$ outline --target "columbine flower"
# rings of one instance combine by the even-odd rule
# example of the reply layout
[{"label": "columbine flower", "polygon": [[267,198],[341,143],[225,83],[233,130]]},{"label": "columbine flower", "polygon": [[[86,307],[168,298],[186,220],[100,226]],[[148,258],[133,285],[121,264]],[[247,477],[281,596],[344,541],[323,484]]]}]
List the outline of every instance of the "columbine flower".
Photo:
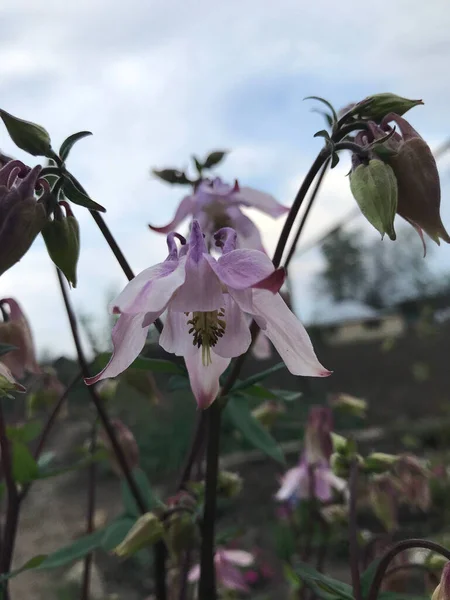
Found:
[{"label": "columbine flower", "polygon": [[[275,497],[277,501],[282,501],[294,504],[303,499],[310,499],[313,490],[313,497],[323,502],[327,502],[333,498],[333,490],[341,492],[346,488],[346,481],[338,477],[333,473],[329,465],[324,462],[314,465],[309,465],[303,457],[298,466],[287,471],[282,480],[280,488]],[[312,485],[311,476],[313,477],[314,488],[311,490]]]},{"label": "columbine flower", "polygon": [[247,187],[240,187],[236,180],[234,187],[226,184],[219,177],[212,180],[204,179],[198,186],[193,194],[185,197],[181,202],[172,221],[164,227],[156,227],[149,225],[152,230],[162,233],[169,233],[177,228],[182,221],[190,215],[199,222],[208,242],[212,240],[214,232],[224,227],[232,227],[238,233],[238,247],[255,249],[264,251],[259,231],[251,219],[242,213],[240,206],[254,207],[274,218],[278,217],[288,212],[288,208],[278,203],[272,195]]},{"label": "columbine flower", "polygon": [[[229,550],[222,548],[217,548],[214,559],[216,572],[216,577],[219,585],[226,589],[244,592],[249,591],[244,574],[236,567],[249,567],[253,562],[253,556],[248,552],[240,550]],[[194,583],[198,581],[200,577],[200,565],[195,565],[190,571],[188,575],[189,582]]]},{"label": "columbine flower", "polygon": [[31,329],[27,319],[18,302],[12,298],[0,299],[0,304],[8,313],[8,320],[0,323],[0,342],[14,346],[17,348],[2,357],[2,360],[11,371],[16,379],[23,379],[25,372],[37,374],[41,372],[37,362]]},{"label": "columbine flower", "polygon": [[[85,381],[88,385],[105,378],[117,376],[133,362],[144,346],[149,326],[166,310],[167,316],[159,342],[166,351],[184,357],[189,375],[191,387],[200,408],[208,408],[219,391],[219,378],[229,364],[231,359],[245,352],[252,341],[246,315],[251,315],[274,345],[293,375],[328,377],[330,373],[317,360],[309,337],[304,328],[277,293],[284,279],[284,272],[275,269],[265,253],[254,250],[236,249],[236,232],[228,227],[215,233],[216,246],[222,249],[222,256],[217,260],[209,254],[198,221],[193,221],[188,245],[180,234],[172,233],[167,236],[169,255],[164,262],[145,270],[129,283],[113,304],[113,312],[120,315],[112,333],[114,352],[108,365],[97,375]],[[178,252],[176,237],[183,243]]]},{"label": "columbine flower", "polygon": [[0,170],[0,275],[20,260],[30,247],[36,237],[47,221],[47,215],[45,206],[46,194],[44,193],[36,202],[35,193],[35,188],[41,186],[45,192],[50,192],[46,180],[38,180],[42,166],[37,166],[31,169],[18,160],[10,160]]},{"label": "columbine flower", "polygon": [[447,562],[443,569],[440,581],[433,593],[431,600],[448,600],[450,597],[450,562]]}]

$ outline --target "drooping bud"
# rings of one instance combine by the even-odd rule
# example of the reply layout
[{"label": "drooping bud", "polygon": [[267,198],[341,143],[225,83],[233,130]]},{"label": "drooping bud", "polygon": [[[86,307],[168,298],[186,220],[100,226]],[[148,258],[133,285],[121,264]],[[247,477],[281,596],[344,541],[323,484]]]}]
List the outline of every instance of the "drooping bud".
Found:
[{"label": "drooping bud", "polygon": [[391,469],[399,460],[398,456],[379,452],[375,452],[370,454],[365,458],[364,465],[366,472],[371,473],[383,473]]},{"label": "drooping bud", "polygon": [[239,495],[242,490],[243,484],[242,477],[235,473],[227,471],[220,471],[218,476],[218,480],[217,489],[218,493],[228,499],[232,499]]},{"label": "drooping bud", "polygon": [[61,208],[56,208],[53,221],[48,221],[42,230],[42,234],[50,257],[56,266],[62,271],[69,283],[75,288],[77,281],[77,274],[76,272],[80,249],[79,230],[78,222],[67,202],[61,201],[58,206],[64,206],[66,213],[64,217]]},{"label": "drooping bud", "polygon": [[447,562],[443,569],[440,581],[433,593],[431,600],[450,600],[450,562]]},{"label": "drooping bud", "polygon": [[414,455],[405,454],[398,457],[394,470],[402,486],[403,500],[410,506],[419,508],[425,512],[431,506],[431,498],[429,482],[429,472]]},{"label": "drooping bud", "polygon": [[[46,223],[47,215],[45,202],[48,185],[43,179],[38,183],[41,166],[36,166],[31,170],[19,161],[14,160],[9,162],[0,169],[0,275],[10,268],[22,258]],[[42,184],[45,193],[37,201],[34,194],[35,187]]]},{"label": "drooping bud", "polygon": [[1,357],[3,361],[17,379],[22,379],[26,371],[35,374],[41,373],[37,362],[31,329],[26,317],[17,301],[12,298],[0,299],[0,304],[4,311],[7,309],[8,320],[0,323],[0,342],[18,348]]},{"label": "drooping bud", "polygon": [[375,157],[363,163],[355,153],[352,158],[353,168],[350,178],[350,189],[364,216],[380,233],[383,239],[385,232],[391,240],[396,240],[394,225],[394,219],[397,211],[398,197],[398,190],[396,178],[393,169],[387,164]]},{"label": "drooping bud", "polygon": [[[127,427],[118,419],[113,419],[111,423],[114,428],[119,445],[120,445],[129,467],[131,471],[139,465],[139,451],[137,443],[134,436],[128,427]],[[119,477],[123,477],[123,472],[117,459],[109,438],[103,429],[100,433],[100,440],[108,453],[112,469]]]},{"label": "drooping bud", "polygon": [[348,414],[362,418],[366,417],[367,406],[367,402],[364,400],[345,393],[338,394],[330,395],[328,402],[331,407],[340,411],[343,413]]},{"label": "drooping bud", "polygon": [[284,405],[274,400],[267,400],[261,404],[252,411],[252,416],[262,425],[267,429],[271,429],[281,414],[285,413],[285,409]]},{"label": "drooping bud", "polygon": [[450,237],[443,224],[440,215],[441,192],[439,175],[435,159],[428,145],[425,141],[406,120],[393,113],[385,117],[380,125],[385,129],[390,121],[394,121],[400,129],[402,135],[394,135],[391,143],[396,145],[397,152],[394,156],[388,157],[388,161],[394,171],[398,187],[398,214],[420,230],[423,230],[439,245],[441,239],[450,244]]},{"label": "drooping bud", "polygon": [[330,458],[330,464],[331,468],[335,475],[342,478],[348,478],[350,473],[352,462],[356,461],[361,469],[364,463],[364,459],[361,455],[353,453],[345,454],[334,452]]},{"label": "drooping bud", "polygon": [[26,121],[12,115],[5,111],[0,109],[0,115],[5,125],[12,140],[19,148],[32,155],[37,156],[43,156],[50,157],[52,154],[50,137],[47,131],[41,126],[31,122]]},{"label": "drooping bud", "polygon": [[4,363],[0,361],[0,397],[9,395],[9,392],[15,391],[16,392],[24,392],[26,391],[25,387],[20,384],[16,382],[11,372],[8,368]]},{"label": "drooping bud", "polygon": [[397,513],[398,515],[399,496],[400,488],[398,482],[390,475],[385,474],[374,476],[369,483],[369,495],[373,511],[389,533],[398,527]]},{"label": "drooping bud", "polygon": [[140,550],[151,546],[161,540],[164,534],[164,528],[159,518],[153,512],[148,512],[140,517],[129,531],[125,538],[113,551],[117,556],[126,557],[133,555]]},{"label": "drooping bud", "polygon": [[331,435],[333,426],[331,409],[327,407],[313,406],[310,410],[305,434],[304,447],[304,452],[305,458],[308,464],[315,464],[329,460],[333,450],[332,438]]},{"label": "drooping bud", "polygon": [[367,118],[374,121],[381,121],[388,113],[395,113],[400,116],[404,114],[413,107],[424,104],[422,100],[412,100],[390,93],[378,93],[366,98],[352,107],[352,113],[360,118]]},{"label": "drooping bud", "polygon": [[193,513],[186,511],[180,511],[172,514],[165,520],[164,525],[165,532],[164,537],[165,542],[170,551],[175,557],[179,557],[182,552],[193,546],[198,537],[198,530]]},{"label": "drooping bud", "polygon": [[96,387],[96,390],[101,399],[105,402],[111,401],[115,396],[119,382],[118,380],[112,379],[107,379],[99,382]]}]

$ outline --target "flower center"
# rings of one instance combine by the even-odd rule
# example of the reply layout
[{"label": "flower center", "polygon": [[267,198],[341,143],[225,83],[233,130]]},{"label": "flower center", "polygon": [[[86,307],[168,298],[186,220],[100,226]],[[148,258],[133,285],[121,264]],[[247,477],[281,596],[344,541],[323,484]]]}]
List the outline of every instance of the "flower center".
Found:
[{"label": "flower center", "polygon": [[[220,338],[224,335],[226,327],[226,323],[223,317],[226,309],[222,308],[219,310],[204,312],[193,312],[191,319],[187,321],[187,324],[192,326],[189,330],[189,334],[193,334],[193,344],[199,348],[202,347],[202,361],[204,366],[208,366],[212,362],[211,355],[211,347],[215,346]],[[188,316],[191,313],[184,313]]]}]

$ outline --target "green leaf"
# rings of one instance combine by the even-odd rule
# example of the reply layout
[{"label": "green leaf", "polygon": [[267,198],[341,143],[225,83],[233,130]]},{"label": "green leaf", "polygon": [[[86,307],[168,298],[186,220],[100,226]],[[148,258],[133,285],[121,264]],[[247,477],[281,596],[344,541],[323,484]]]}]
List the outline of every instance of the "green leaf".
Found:
[{"label": "green leaf", "polygon": [[12,469],[14,481],[21,484],[28,483],[36,479],[39,475],[38,465],[26,445],[18,441],[12,441]]},{"label": "green leaf", "polygon": [[323,98],[316,96],[309,96],[304,98],[304,100],[311,99],[316,100],[323,103],[324,104],[329,108],[332,114],[333,120],[333,124],[338,121],[338,119],[337,114],[334,108],[329,101],[328,101]]},{"label": "green leaf", "polygon": [[337,165],[339,162],[339,156],[337,152],[333,152],[332,154],[331,161],[331,169],[332,169],[337,166]]},{"label": "green leaf", "polygon": [[284,362],[280,362],[275,365],[252,376],[243,381],[238,381],[232,389],[231,392],[234,393],[238,391],[242,391],[255,384],[258,383],[265,378],[282,369],[286,367]]},{"label": "green leaf", "polygon": [[330,137],[329,132],[325,130],[321,130],[321,131],[316,132],[313,137],[322,137],[326,139],[330,139]]},{"label": "green leaf", "polygon": [[331,598],[339,598],[343,600],[353,600],[352,587],[349,585],[340,581],[327,576],[317,571],[309,565],[302,562],[300,562],[295,564],[294,568],[297,575],[318,595],[325,600],[331,600]]},{"label": "green leaf", "polygon": [[196,169],[200,177],[202,175],[203,165],[197,158],[197,157],[193,155],[192,158],[193,161]]},{"label": "green leaf", "polygon": [[67,198],[75,204],[88,208],[89,210],[93,210],[101,212],[106,212],[105,208],[91,199],[82,191],[79,188],[69,177],[65,177],[63,188],[64,193]]},{"label": "green leaf", "polygon": [[[146,510],[150,511],[161,502],[153,494],[148,478],[142,469],[136,468],[131,472],[143,499],[146,504]],[[141,512],[125,479],[121,480],[121,486],[122,500],[126,514],[131,517],[135,518],[140,516]]]},{"label": "green leaf", "polygon": [[153,169],[152,172],[156,177],[172,185],[175,184],[183,185],[187,185],[193,183],[184,173],[176,169],[163,169],[161,170]]},{"label": "green leaf", "polygon": [[120,517],[105,528],[101,543],[101,548],[107,552],[113,551],[112,550],[121,543],[128,533],[135,522],[135,520],[128,517]]},{"label": "green leaf", "polygon": [[62,161],[65,162],[72,148],[76,142],[88,136],[92,135],[92,132],[86,131],[80,131],[69,136],[62,144],[59,151],[59,155]]},{"label": "green leaf", "polygon": [[42,425],[40,421],[31,421],[22,425],[14,426],[6,426],[6,433],[9,440],[13,442],[20,442],[26,444],[32,441],[37,438],[40,434],[42,430]]},{"label": "green leaf", "polygon": [[[131,369],[148,370],[157,373],[166,373],[179,375],[184,373],[184,370],[177,364],[168,360],[160,359],[155,359],[139,357],[128,367]],[[109,361],[112,356],[108,353],[102,353],[96,357],[94,364],[99,370],[103,369]]]},{"label": "green leaf", "polygon": [[209,169],[217,165],[221,162],[222,162],[224,158],[228,153],[228,151],[214,151],[210,153],[209,154],[205,160],[203,167],[204,168]]},{"label": "green leaf", "polygon": [[254,384],[239,392],[241,394],[252,397],[262,399],[277,399],[277,395],[272,391],[259,384]]},{"label": "green leaf", "polygon": [[51,141],[48,132],[41,126],[31,122],[23,120],[10,114],[5,111],[0,109],[0,115],[13,142],[21,149],[34,156],[44,156],[48,157],[52,156],[53,152],[51,148]]},{"label": "green leaf", "polygon": [[251,413],[248,403],[244,400],[231,397],[226,405],[225,412],[231,420],[236,428],[241,432],[245,439],[255,447],[261,450],[276,461],[282,464],[285,462],[283,452],[274,439],[262,425],[255,419]]},{"label": "green leaf", "polygon": [[366,597],[369,591],[371,585],[380,560],[380,558],[377,558],[370,564],[362,574],[360,579],[361,583],[361,587],[362,597]]},{"label": "green leaf", "polygon": [[62,567],[67,565],[82,558],[96,549],[100,547],[105,531],[105,527],[90,534],[84,536],[72,543],[48,555],[35,570],[44,570]]},{"label": "green leaf", "polygon": [[22,567],[8,573],[0,575],[0,582],[13,578],[18,575],[25,571],[29,570],[33,570],[40,566],[47,557],[47,555],[43,554],[41,555],[37,555],[28,560]]},{"label": "green leaf", "polygon": [[4,355],[14,350],[17,350],[17,347],[13,346],[14,345],[4,344],[0,343],[0,356]]},{"label": "green leaf", "polygon": [[382,592],[378,594],[377,600],[428,600],[431,598],[428,596],[414,595],[405,593],[387,592]]}]

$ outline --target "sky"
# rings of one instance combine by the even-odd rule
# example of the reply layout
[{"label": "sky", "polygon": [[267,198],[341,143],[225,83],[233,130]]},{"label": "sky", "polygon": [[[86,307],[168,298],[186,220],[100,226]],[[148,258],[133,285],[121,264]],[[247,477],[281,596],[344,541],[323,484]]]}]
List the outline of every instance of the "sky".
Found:
[{"label": "sky", "polygon": [[[426,102],[407,115],[433,149],[450,136],[448,112],[450,81],[447,75],[450,62],[450,6],[447,0],[434,0],[432,6],[419,0],[379,0],[375,5],[352,0],[306,2],[302,0],[231,0],[219,3],[203,0],[130,0],[121,3],[104,0],[47,0],[19,0],[0,4],[0,107],[22,118],[39,123],[49,131],[55,148],[72,132],[90,129],[94,136],[78,142],[67,165],[95,200],[108,209],[104,217],[136,273],[166,257],[165,237],[149,231],[147,224],[164,225],[170,220],[185,190],[165,185],[151,177],[150,167],[186,167],[192,154],[202,156],[214,148],[232,150],[219,172],[224,178],[271,192],[282,203],[288,206],[321,144],[312,134],[323,127],[322,119],[303,98],[312,95],[324,96],[338,108],[373,93],[390,91]],[[35,340],[41,353],[73,355],[73,346],[54,271],[40,236],[25,257],[0,278],[0,297],[13,296],[22,304],[32,324]],[[105,324],[107,297],[124,287],[126,280],[87,210],[74,207],[82,231],[78,287],[70,293],[78,314],[90,314],[98,329]],[[302,244],[315,239],[354,205],[346,176],[350,165],[346,158],[329,175],[307,225]],[[320,253],[314,249],[292,262],[291,274],[295,308],[301,318],[310,321],[315,307],[314,276],[321,267]],[[262,229],[264,242],[270,253],[274,249],[282,224],[254,212],[249,213]],[[449,155],[440,162],[443,190],[442,215],[450,227]],[[1,124],[0,149],[32,165],[39,161],[14,148]],[[450,247],[441,247],[437,253],[440,267],[450,264]]]}]

